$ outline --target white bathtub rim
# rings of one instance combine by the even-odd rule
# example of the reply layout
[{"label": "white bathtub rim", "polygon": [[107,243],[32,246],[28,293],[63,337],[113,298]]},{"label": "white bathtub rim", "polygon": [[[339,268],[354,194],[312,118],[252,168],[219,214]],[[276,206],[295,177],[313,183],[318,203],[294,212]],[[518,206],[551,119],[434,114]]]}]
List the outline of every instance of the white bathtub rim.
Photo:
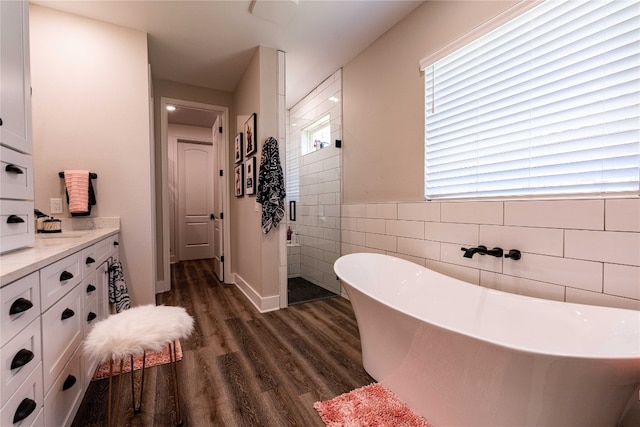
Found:
[{"label": "white bathtub rim", "polygon": [[529,345],[518,345],[490,337],[483,334],[477,334],[465,329],[446,324],[442,321],[413,313],[386,301],[380,301],[379,297],[373,294],[367,289],[354,283],[344,276],[343,265],[351,258],[372,257],[383,263],[385,259],[415,268],[429,271],[429,273],[448,281],[452,281],[469,288],[472,292],[492,296],[528,300],[534,303],[547,305],[551,307],[558,306],[569,310],[596,311],[613,311],[628,317],[640,325],[640,312],[635,310],[595,306],[543,299],[505,292],[472,284],[459,280],[406,260],[389,255],[372,253],[355,253],[342,256],[333,264],[336,275],[346,284],[347,294],[350,286],[373,299],[419,321],[426,322],[434,326],[502,347],[521,352],[534,353],[558,357],[568,357],[578,359],[600,359],[624,361],[629,361],[635,364],[640,362],[640,337],[635,343],[635,347],[627,352],[617,353],[608,352],[603,348],[601,353],[595,352],[556,350]]}]

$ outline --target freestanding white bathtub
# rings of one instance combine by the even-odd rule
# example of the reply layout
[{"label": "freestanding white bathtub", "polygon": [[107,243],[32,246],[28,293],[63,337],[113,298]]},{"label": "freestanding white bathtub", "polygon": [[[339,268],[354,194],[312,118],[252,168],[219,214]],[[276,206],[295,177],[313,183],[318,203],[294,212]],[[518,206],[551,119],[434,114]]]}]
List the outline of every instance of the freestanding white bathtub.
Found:
[{"label": "freestanding white bathtub", "polygon": [[356,315],[362,342],[363,364],[369,374],[392,391],[436,427],[462,426],[467,427],[575,426],[614,427],[640,381],[640,312],[538,299],[492,290],[457,280],[404,260],[384,255],[359,253],[343,256],[335,262],[334,269],[346,288]]}]

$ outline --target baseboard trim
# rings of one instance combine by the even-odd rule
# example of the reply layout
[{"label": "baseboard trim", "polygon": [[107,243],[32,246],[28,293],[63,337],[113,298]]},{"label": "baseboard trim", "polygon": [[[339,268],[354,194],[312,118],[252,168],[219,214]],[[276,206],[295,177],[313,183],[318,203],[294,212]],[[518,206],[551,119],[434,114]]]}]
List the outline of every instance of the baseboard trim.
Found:
[{"label": "baseboard trim", "polygon": [[264,313],[277,310],[279,309],[279,295],[264,297],[260,296],[243,278],[236,273],[234,273],[234,283],[254,306],[260,313]]}]

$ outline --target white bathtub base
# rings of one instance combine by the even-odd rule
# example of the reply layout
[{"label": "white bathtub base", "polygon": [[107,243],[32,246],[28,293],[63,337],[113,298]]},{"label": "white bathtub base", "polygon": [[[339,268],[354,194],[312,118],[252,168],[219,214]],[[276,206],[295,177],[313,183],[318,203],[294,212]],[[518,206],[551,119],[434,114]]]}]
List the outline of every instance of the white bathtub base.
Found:
[{"label": "white bathtub base", "polygon": [[[615,426],[636,386],[631,374],[634,370],[633,363],[604,364],[582,359],[555,358],[516,352],[425,324],[419,325],[413,319],[375,303],[363,302],[363,295],[349,288],[359,320],[363,314],[368,321],[358,322],[363,346],[363,365],[370,375],[398,395],[407,405],[426,419],[435,427],[495,427],[532,426],[557,427]],[[574,384],[574,392],[567,392],[568,383]]]},{"label": "white bathtub base", "polygon": [[616,427],[627,403],[640,383],[640,357],[572,357],[550,354],[539,354],[517,350],[427,323],[373,298],[369,289],[365,292],[343,280],[358,320],[363,352],[363,365],[369,374],[392,391],[435,427],[459,426],[464,427],[530,426],[559,427]]}]

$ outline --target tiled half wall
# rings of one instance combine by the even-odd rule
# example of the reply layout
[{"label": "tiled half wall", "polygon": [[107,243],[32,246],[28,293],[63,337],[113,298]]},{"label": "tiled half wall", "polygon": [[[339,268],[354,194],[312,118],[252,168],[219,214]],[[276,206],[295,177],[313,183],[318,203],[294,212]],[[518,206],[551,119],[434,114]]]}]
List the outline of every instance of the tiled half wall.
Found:
[{"label": "tiled half wall", "polygon": [[[341,254],[360,252],[383,253],[403,258],[456,278],[478,285],[514,293],[555,300],[640,310],[640,198],[621,199],[524,201],[380,203],[346,204],[342,206],[341,231],[342,237]],[[520,250],[523,257],[519,260],[474,255],[473,259],[464,258],[461,248],[479,245]]]}]

